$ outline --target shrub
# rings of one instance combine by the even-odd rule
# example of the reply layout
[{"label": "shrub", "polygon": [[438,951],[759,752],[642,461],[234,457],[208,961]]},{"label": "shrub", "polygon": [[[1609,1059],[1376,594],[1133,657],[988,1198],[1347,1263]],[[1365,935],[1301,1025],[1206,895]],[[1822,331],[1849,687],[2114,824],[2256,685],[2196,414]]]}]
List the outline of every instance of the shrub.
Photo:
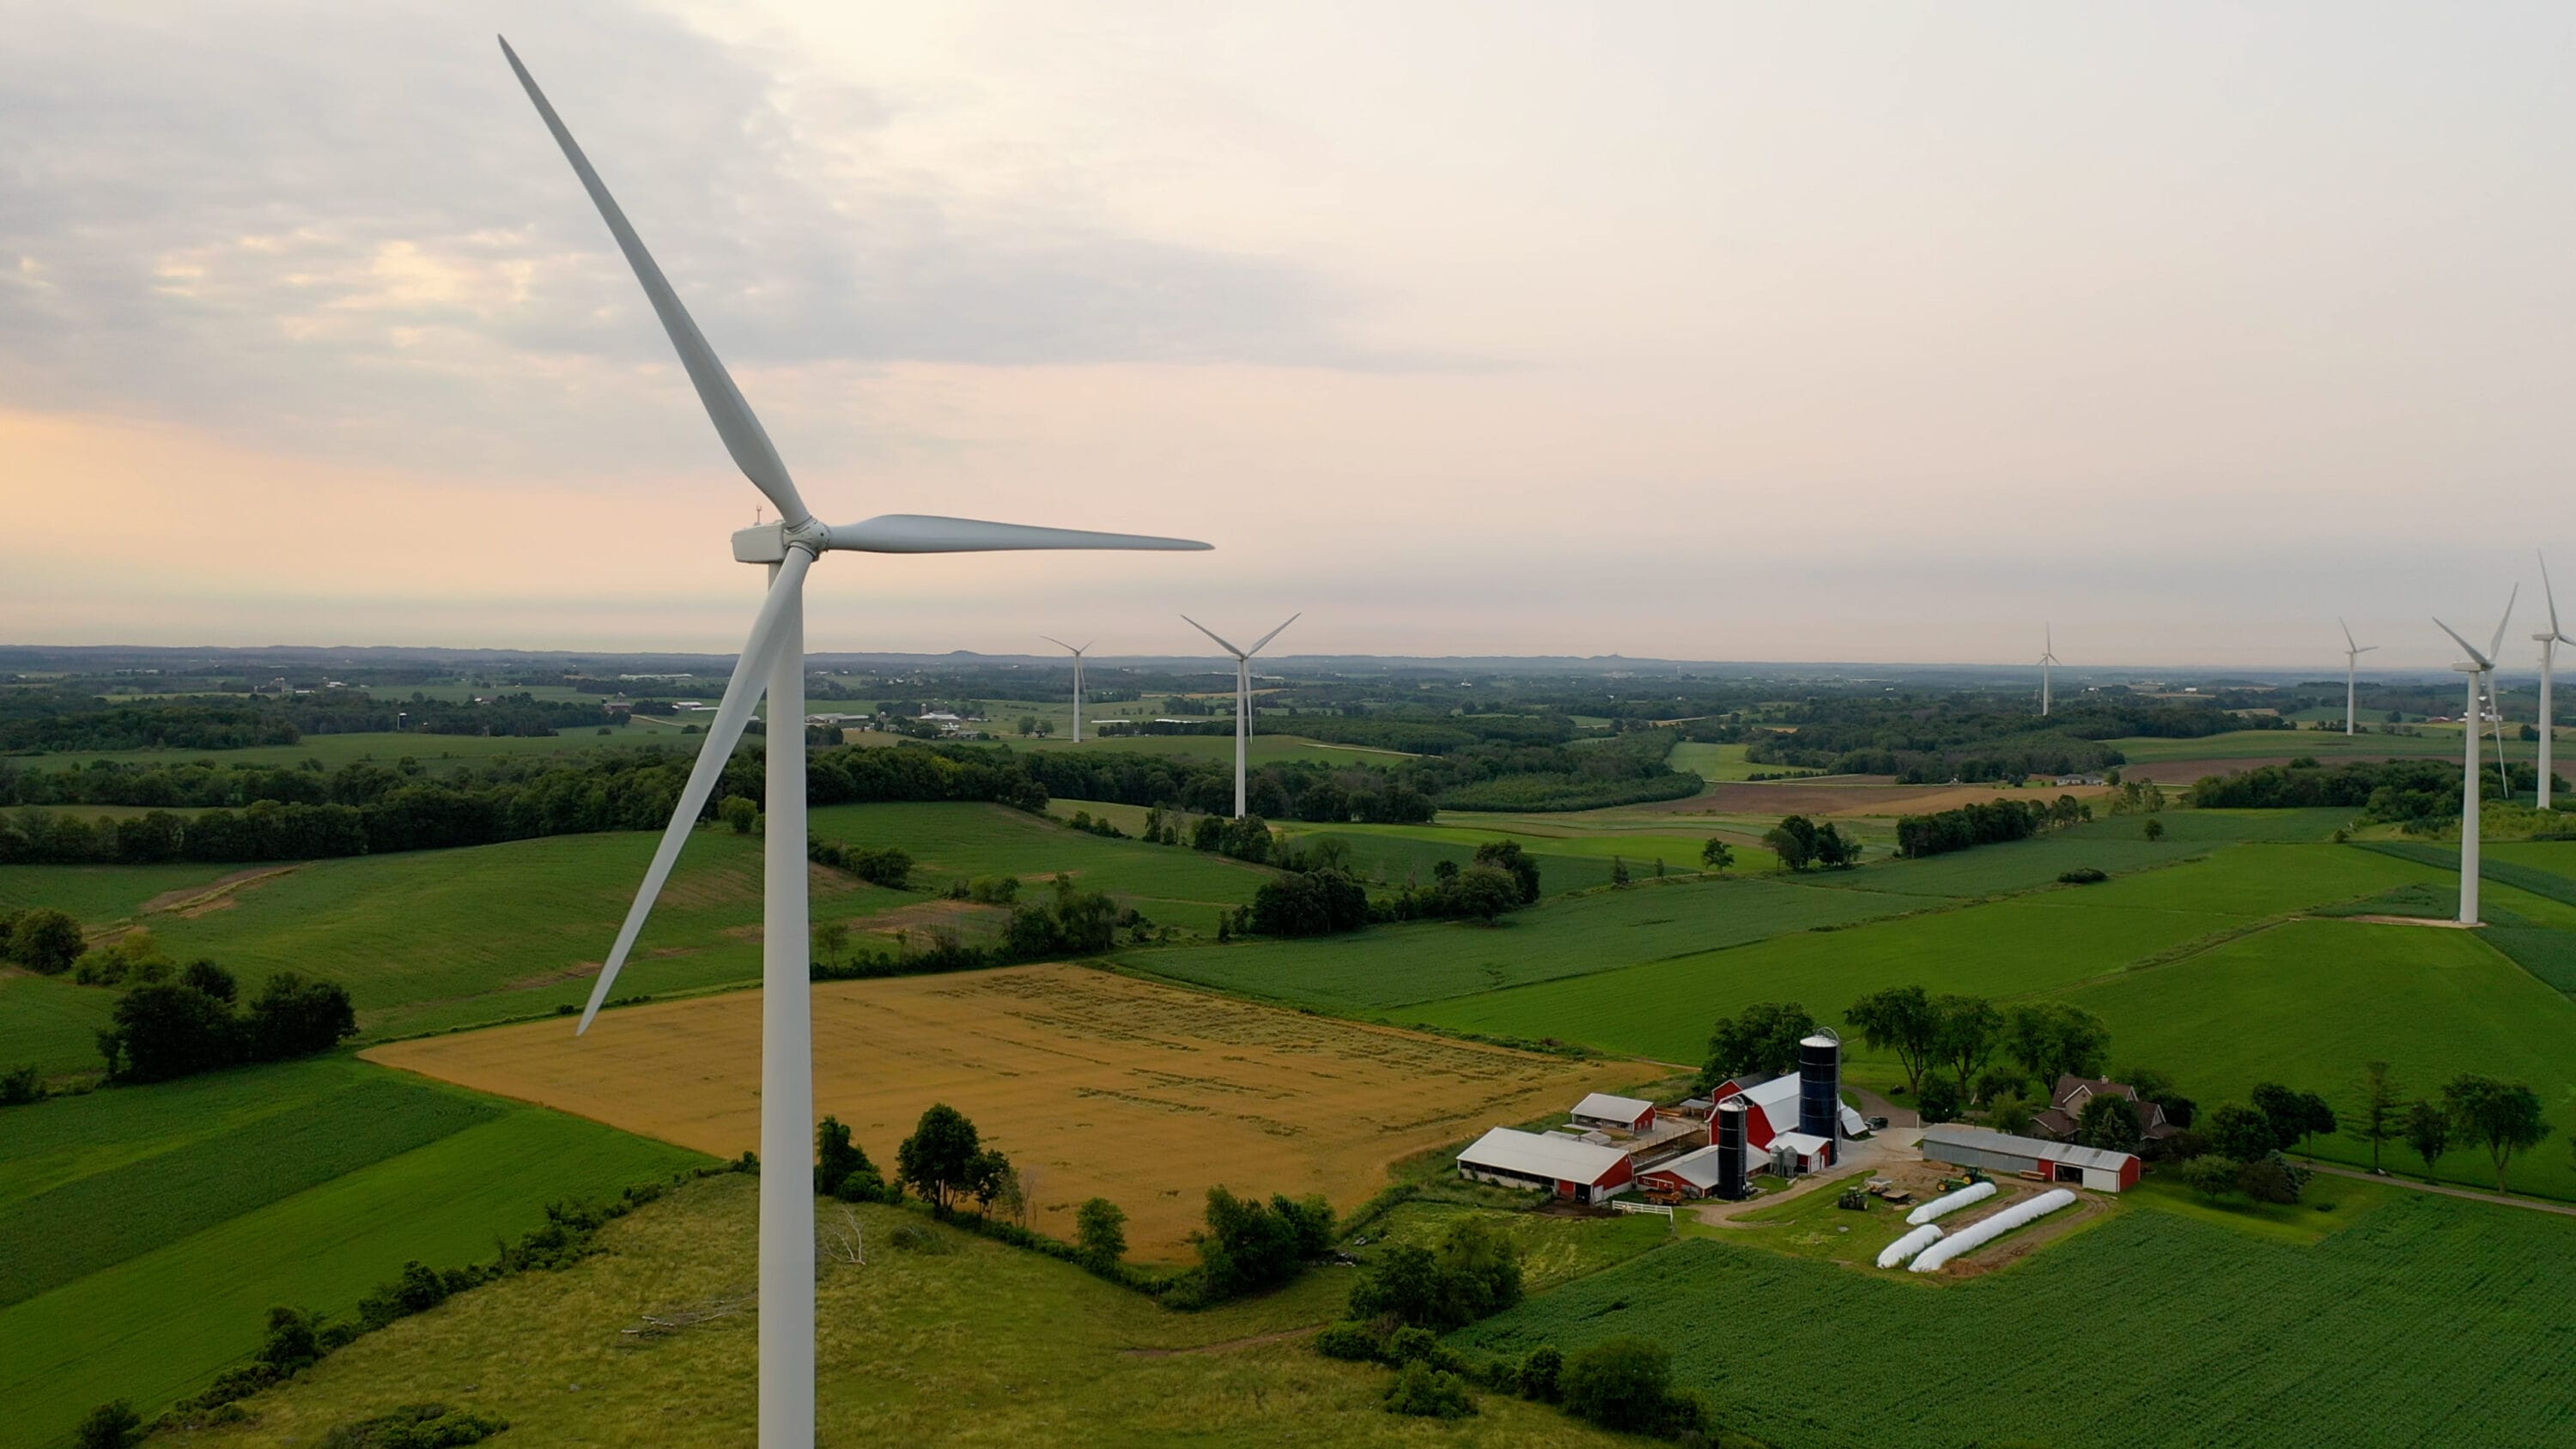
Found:
[{"label": "shrub", "polygon": [[77,1449],[126,1449],[143,1441],[142,1421],[129,1402],[119,1399],[99,1406],[81,1421],[74,1434],[73,1443]]},{"label": "shrub", "polygon": [[899,1250],[936,1256],[956,1252],[956,1245],[947,1236],[933,1229],[912,1223],[904,1223],[895,1227],[888,1236],[891,1244]]},{"label": "shrub", "polygon": [[1464,1382],[1456,1373],[1434,1369],[1426,1363],[1417,1361],[1406,1365],[1395,1377],[1385,1394],[1385,1408],[1391,1413],[1455,1420],[1475,1414],[1473,1401]]},{"label": "shrub", "polygon": [[1918,1087],[1917,1108],[1923,1123],[1931,1125],[1952,1121],[1958,1117],[1961,1107],[1960,1096],[1954,1078],[1936,1073],[1925,1075]]},{"label": "shrub", "polygon": [[33,1066],[24,1066],[0,1072],[0,1106],[17,1105],[35,1102],[46,1095],[39,1073]]},{"label": "shrub", "polygon": [[404,1406],[382,1414],[333,1427],[320,1440],[321,1449],[449,1449],[476,1444],[509,1427],[504,1420],[466,1411],[456,1411],[436,1402]]},{"label": "shrub", "polygon": [[989,875],[975,878],[968,886],[968,898],[978,903],[1008,906],[1017,900],[1020,884],[1018,877],[1006,875]]},{"label": "shrub", "polygon": [[2057,878],[2060,883],[2074,885],[2085,885],[2103,883],[2109,879],[2107,873],[2097,868],[2087,867],[2078,867],[2062,873]]},{"label": "shrub", "polygon": [[2178,1173],[2182,1181],[2194,1191],[2214,1200],[2239,1190],[2242,1165],[2234,1160],[2213,1154],[2204,1153],[2180,1165]]},{"label": "shrub", "polygon": [[1670,1382],[1670,1356],[1661,1343],[1625,1335],[1584,1348],[1565,1360],[1560,1375],[1562,1400],[1568,1412],[1608,1428],[1636,1432],[1650,1431],[1661,1424]]},{"label": "shrub", "polygon": [[0,956],[39,974],[58,975],[70,969],[83,952],[82,934],[75,918],[60,910],[40,907],[23,912],[12,923],[8,937],[0,945]]},{"label": "shrub", "polygon": [[1113,1268],[1123,1256],[1127,1246],[1123,1230],[1128,1215],[1105,1197],[1096,1196],[1083,1202],[1076,1211],[1076,1245],[1085,1263],[1099,1272]]},{"label": "shrub", "polygon": [[1367,1324],[1352,1320],[1344,1320],[1327,1326],[1314,1338],[1314,1347],[1321,1356],[1343,1361],[1356,1362],[1375,1361],[1381,1357],[1382,1343],[1377,1333]]},{"label": "shrub", "polygon": [[1531,1350],[1519,1367],[1520,1394],[1525,1398],[1541,1402],[1554,1402],[1559,1396],[1560,1378],[1564,1361],[1562,1353],[1554,1345],[1543,1344]]}]

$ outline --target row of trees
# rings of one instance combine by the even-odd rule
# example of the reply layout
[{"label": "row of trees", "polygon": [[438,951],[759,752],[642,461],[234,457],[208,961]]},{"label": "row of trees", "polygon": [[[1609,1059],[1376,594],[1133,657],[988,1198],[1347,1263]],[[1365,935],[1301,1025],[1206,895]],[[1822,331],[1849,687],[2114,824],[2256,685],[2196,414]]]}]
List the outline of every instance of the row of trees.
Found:
[{"label": "row of trees", "polygon": [[[1832,821],[1819,826],[1802,815],[1791,814],[1762,836],[1762,840],[1793,873],[1815,868],[1846,869],[1857,863],[1862,850],[1858,841],[1843,835]],[[1704,861],[1708,853],[1704,846]]]},{"label": "row of trees", "polygon": [[1435,862],[1429,887],[1412,882],[1375,900],[1348,867],[1348,846],[1336,838],[1282,854],[1276,863],[1287,873],[1260,886],[1242,918],[1245,931],[1288,938],[1349,931],[1374,922],[1464,918],[1492,925],[1501,915],[1537,901],[1542,891],[1538,863],[1515,840],[1480,843],[1466,867],[1448,859]]},{"label": "row of trees", "polygon": [[2063,793],[2051,802],[2003,800],[1976,803],[1932,814],[1900,816],[1896,829],[1898,854],[1912,859],[2026,838],[2091,819],[2091,808]]},{"label": "row of trees", "polygon": [[348,990],[338,984],[284,971],[271,975],[247,1007],[236,1006],[237,985],[231,973],[203,958],[189,964],[167,979],[151,980],[125,991],[112,1010],[112,1026],[98,1034],[110,1081],[153,1083],[245,1063],[280,1061],[329,1050],[357,1030]]}]

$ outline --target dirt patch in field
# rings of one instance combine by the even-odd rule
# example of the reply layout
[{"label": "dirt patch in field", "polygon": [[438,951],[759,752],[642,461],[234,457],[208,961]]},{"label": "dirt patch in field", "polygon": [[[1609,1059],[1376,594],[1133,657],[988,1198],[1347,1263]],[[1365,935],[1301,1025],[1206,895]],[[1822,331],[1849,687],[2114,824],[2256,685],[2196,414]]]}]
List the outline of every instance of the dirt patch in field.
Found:
[{"label": "dirt patch in field", "polygon": [[2471,930],[2479,927],[2464,924],[2455,919],[2417,917],[2381,914],[2365,914],[2360,915],[2329,917],[2309,917],[2313,919],[2352,921],[2377,924],[2404,925],[2459,930]]},{"label": "dirt patch in field", "polygon": [[[940,1101],[964,1110],[1021,1171],[1037,1230],[1069,1239],[1075,1205],[1096,1193],[1124,1207],[1137,1257],[1181,1261],[1211,1185],[1248,1193],[1322,1193],[1346,1212],[1382,1188],[1392,1163],[1502,1124],[1564,1110],[1588,1091],[1612,1089],[1657,1074],[1644,1064],[1552,1058],[1283,1010],[1062,964],[887,980],[815,985],[816,1112],[839,1116],[874,1160],[887,1166],[925,1108]],[[758,1144],[761,994],[753,991],[623,1008],[608,1014],[576,1045],[551,1020],[389,1044],[364,1053],[371,1060],[574,1113],[729,1159]]]},{"label": "dirt patch in field", "polygon": [[998,928],[1007,921],[1010,912],[1006,907],[944,898],[919,902],[881,912],[843,918],[855,933],[890,937],[897,931],[920,933],[946,928],[965,935]]},{"label": "dirt patch in field", "polygon": [[293,872],[298,867],[292,865],[244,870],[220,878],[212,883],[165,892],[144,902],[139,909],[140,914],[175,914],[183,918],[195,918],[217,910],[232,909],[237,903],[235,897],[238,892],[254,888]]}]

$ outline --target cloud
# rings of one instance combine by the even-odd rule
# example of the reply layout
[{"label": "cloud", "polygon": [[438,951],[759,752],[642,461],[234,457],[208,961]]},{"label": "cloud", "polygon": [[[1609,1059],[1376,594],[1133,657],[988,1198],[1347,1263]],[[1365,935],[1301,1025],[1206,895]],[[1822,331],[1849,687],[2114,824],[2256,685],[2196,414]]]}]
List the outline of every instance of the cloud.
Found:
[{"label": "cloud", "polygon": [[[197,422],[324,454],[389,455],[473,473],[659,458],[705,431],[630,276],[483,29],[448,4],[191,7],[117,17],[74,6],[20,11],[0,57],[0,127],[15,140],[0,164],[0,384],[19,405]],[[574,0],[515,21],[512,37],[737,375],[826,364],[862,370],[906,361],[984,365],[1219,362],[1375,368],[1388,363],[1343,339],[1354,301],[1331,281],[1287,262],[1128,234],[1083,214],[1079,199],[997,197],[907,169],[884,141],[893,113],[882,98],[605,0]]]}]

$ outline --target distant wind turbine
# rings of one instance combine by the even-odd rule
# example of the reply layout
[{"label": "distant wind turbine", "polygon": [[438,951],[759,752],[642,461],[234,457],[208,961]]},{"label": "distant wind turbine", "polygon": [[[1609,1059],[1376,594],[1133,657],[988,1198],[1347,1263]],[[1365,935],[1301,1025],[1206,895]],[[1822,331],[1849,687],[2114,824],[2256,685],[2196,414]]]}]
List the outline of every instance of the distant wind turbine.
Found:
[{"label": "distant wind turbine", "polygon": [[2544,810],[2552,808],[2552,752],[2554,732],[2554,716],[2552,696],[2555,645],[2560,642],[2576,643],[2563,633],[2555,610],[2554,597],[2543,556],[2540,563],[2549,613],[2548,631],[2532,636],[2540,645],[2540,666],[2537,807]]},{"label": "distant wind turbine", "polygon": [[1201,550],[1209,545],[1191,541],[894,513],[835,528],[815,520],[757,418],[553,108],[504,40],[510,66],[625,255],[734,463],[780,513],[776,521],[737,532],[732,538],[735,561],[769,566],[768,590],[644,881],[597,979],[576,1032],[586,1032],[604,1001],[764,690],[770,703],[765,748],[764,912],[760,1158],[770,1166],[758,1195],[758,1444],[764,1449],[810,1449],[815,1440],[816,1255],[809,1164],[814,1150],[809,926],[802,588],[809,568],[824,550],[903,554],[1042,549]]},{"label": "distant wind turbine", "polygon": [[2044,636],[2044,652],[2037,662],[2042,671],[2042,717],[2050,714],[2052,705],[2050,669],[2060,662],[2053,653],[2053,624]]},{"label": "distant wind turbine", "polygon": [[1185,614],[1181,616],[1235,658],[1238,663],[1235,769],[1235,799],[1234,818],[1241,819],[1246,815],[1246,764],[1251,708],[1249,660],[1300,616],[1299,612],[1263,636],[1250,649],[1240,649]]},{"label": "distant wind turbine", "polygon": [[2381,646],[2360,646],[2355,642],[2347,624],[2339,617],[2338,622],[2347,638],[2347,737],[2356,734],[2357,660],[2360,654],[2372,651]]},{"label": "distant wind turbine", "polygon": [[1049,636],[1039,636],[1067,650],[1073,655],[1073,717],[1071,737],[1072,742],[1079,743],[1082,738],[1083,667],[1084,655],[1093,644],[1089,643],[1078,648]]},{"label": "distant wind turbine", "polygon": [[2491,675],[2518,591],[2516,584],[2487,651],[2481,652],[2437,617],[2433,622],[2458,643],[2469,658],[2453,667],[2468,676],[2464,742],[2463,809],[2460,860],[2460,924],[2479,924],[2479,892],[2481,781],[2478,760],[2483,688],[2487,676]]}]

